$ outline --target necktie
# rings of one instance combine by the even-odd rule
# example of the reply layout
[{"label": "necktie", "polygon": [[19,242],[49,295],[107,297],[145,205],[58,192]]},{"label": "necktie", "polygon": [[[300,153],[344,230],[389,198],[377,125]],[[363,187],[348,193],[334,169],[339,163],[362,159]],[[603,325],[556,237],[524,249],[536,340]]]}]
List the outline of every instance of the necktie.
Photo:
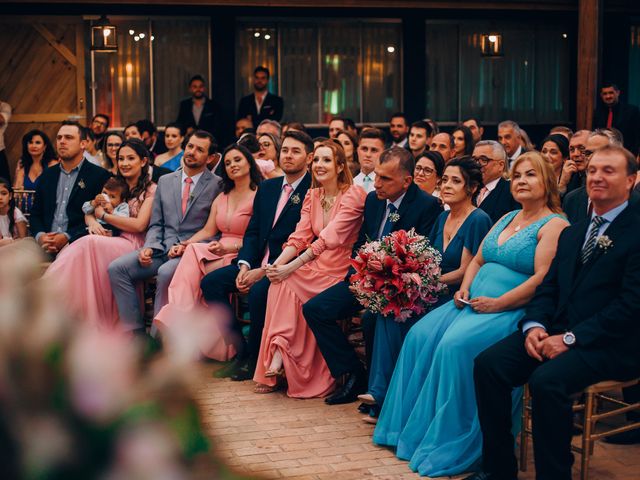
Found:
[{"label": "necktie", "polygon": [[483,202],[486,197],[488,193],[488,189],[486,186],[481,189],[477,198],[477,204],[478,206]]},{"label": "necktie", "polygon": [[363,181],[364,190],[368,193],[370,192],[370,191],[372,180],[368,175],[365,175]]},{"label": "necktie", "polygon": [[606,127],[607,129],[611,129],[612,127],[613,116],[613,112],[611,107],[609,107],[609,111],[608,114]]},{"label": "necktie", "polygon": [[184,216],[186,212],[190,194],[191,186],[193,182],[192,178],[191,177],[187,177],[184,181],[186,185],[184,187],[182,193],[182,199],[181,203],[182,211],[183,216]]},{"label": "necktie", "polygon": [[[293,189],[290,184],[284,184],[279,201],[277,205],[272,226],[273,227],[277,221],[288,201]],[[270,253],[269,248],[267,242],[267,248],[262,262],[262,266],[267,265]]]},{"label": "necktie", "polygon": [[592,221],[589,233],[585,244],[582,250],[581,256],[581,260],[584,265],[587,262],[591,256],[595,248],[599,229],[607,220],[600,216],[595,216]]},{"label": "necktie", "polygon": [[387,207],[389,212],[386,220],[383,226],[382,231],[380,235],[380,239],[390,234],[392,230],[393,226],[395,222],[392,218],[392,214],[396,213],[397,209],[393,204],[389,203]]}]

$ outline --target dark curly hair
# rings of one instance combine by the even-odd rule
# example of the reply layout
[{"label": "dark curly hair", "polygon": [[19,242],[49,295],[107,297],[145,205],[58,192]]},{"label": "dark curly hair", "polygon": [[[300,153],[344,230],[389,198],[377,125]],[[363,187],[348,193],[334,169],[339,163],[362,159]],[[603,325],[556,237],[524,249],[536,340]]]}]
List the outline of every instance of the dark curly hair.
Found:
[{"label": "dark curly hair", "polygon": [[[142,140],[136,138],[132,138],[128,140],[125,140],[119,148],[116,155],[116,163],[122,148],[127,147],[131,148],[141,160],[146,159],[147,160],[146,164],[142,166],[141,174],[135,187],[129,190],[126,200],[128,200],[141,197],[146,191],[148,187],[152,182],[149,172],[151,155],[144,144]],[[123,177],[118,170],[117,176]]]},{"label": "dark curly hair", "polygon": [[471,198],[473,205],[476,205],[476,199],[484,185],[482,178],[482,173],[480,165],[468,156],[462,156],[464,157],[454,158],[446,164],[445,169],[451,167],[458,167],[465,182],[465,189],[467,193]]},{"label": "dark curly hair", "polygon": [[40,136],[43,140],[45,147],[41,163],[43,170],[47,168],[49,161],[56,159],[57,155],[51,141],[44,131],[35,129],[26,133],[22,138],[22,154],[20,158],[26,177],[33,162],[33,159],[28,151],[28,143],[36,136]]},{"label": "dark curly hair", "polygon": [[249,165],[250,187],[254,191],[262,180],[262,177],[254,158],[249,150],[244,146],[238,143],[234,143],[225,148],[222,157],[222,167],[220,170],[220,186],[225,194],[227,194],[235,187],[235,183],[227,174],[225,166],[225,158],[228,153],[233,150],[238,150],[247,161]]}]

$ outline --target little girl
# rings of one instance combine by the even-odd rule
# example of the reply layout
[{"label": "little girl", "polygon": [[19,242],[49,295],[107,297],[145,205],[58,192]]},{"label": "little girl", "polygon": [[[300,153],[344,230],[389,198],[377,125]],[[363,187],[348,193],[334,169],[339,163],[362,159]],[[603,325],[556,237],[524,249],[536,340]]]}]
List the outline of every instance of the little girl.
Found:
[{"label": "little girl", "polygon": [[13,197],[13,189],[9,181],[0,177],[0,246],[7,245],[17,239],[23,238],[27,236],[27,219],[19,209],[15,205],[15,201]]},{"label": "little girl", "polygon": [[[118,216],[125,217],[129,217],[130,213],[128,204],[125,200],[128,196],[129,189],[125,180],[120,177],[110,177],[104,185],[101,194],[92,201],[83,203],[82,211],[87,215],[94,213],[95,208],[98,204],[102,205],[106,212]],[[101,219],[97,221],[106,229],[112,231],[113,236],[118,236],[120,232],[114,227],[108,224]]]}]

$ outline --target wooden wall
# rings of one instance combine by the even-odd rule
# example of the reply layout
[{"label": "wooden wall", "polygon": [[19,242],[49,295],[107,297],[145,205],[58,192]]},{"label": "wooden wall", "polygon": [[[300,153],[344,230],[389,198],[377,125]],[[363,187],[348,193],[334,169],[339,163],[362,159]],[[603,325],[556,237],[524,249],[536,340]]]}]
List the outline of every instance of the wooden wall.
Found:
[{"label": "wooden wall", "polygon": [[12,173],[21,152],[21,138],[28,131],[35,128],[45,131],[53,141],[60,122],[68,118],[85,122],[85,65],[81,18],[55,17],[40,18],[36,17],[3,17],[0,24],[0,98],[11,105],[13,110],[9,125],[5,133],[5,143]]}]

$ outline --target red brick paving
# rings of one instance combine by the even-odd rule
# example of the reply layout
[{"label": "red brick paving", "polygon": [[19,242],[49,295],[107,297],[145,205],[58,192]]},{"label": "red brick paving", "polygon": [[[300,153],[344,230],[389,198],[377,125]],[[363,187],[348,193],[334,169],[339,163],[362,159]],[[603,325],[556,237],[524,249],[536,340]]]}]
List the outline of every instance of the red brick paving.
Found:
[{"label": "red brick paving", "polygon": [[[214,443],[215,453],[233,470],[241,474],[258,478],[285,478],[303,480],[391,479],[396,480],[421,478],[409,469],[406,462],[397,459],[391,450],[374,446],[371,441],[373,426],[364,423],[356,409],[356,403],[329,407],[320,399],[301,400],[288,398],[283,392],[261,395],[253,393],[253,381],[233,382],[227,379],[212,378],[212,373],[219,367],[214,364],[201,364],[200,369],[199,384],[195,386],[197,397],[201,406],[205,427]],[[638,480],[640,476],[640,446],[614,446],[598,442],[591,463],[590,480]],[[529,471],[520,474],[520,480],[534,480],[533,462],[533,454],[529,453]],[[576,467],[573,478],[579,479],[579,471]]]}]

